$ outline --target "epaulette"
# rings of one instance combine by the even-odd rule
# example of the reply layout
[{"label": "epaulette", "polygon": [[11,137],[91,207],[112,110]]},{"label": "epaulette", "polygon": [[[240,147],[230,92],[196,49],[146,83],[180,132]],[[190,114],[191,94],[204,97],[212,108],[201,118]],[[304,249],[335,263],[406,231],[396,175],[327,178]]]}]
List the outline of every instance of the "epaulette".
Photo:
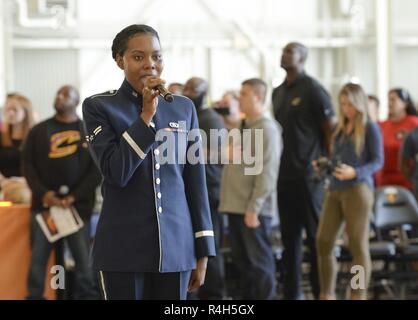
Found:
[{"label": "epaulette", "polygon": [[91,98],[102,97],[104,97],[113,96],[117,94],[118,90],[111,90],[98,94],[91,96]]}]

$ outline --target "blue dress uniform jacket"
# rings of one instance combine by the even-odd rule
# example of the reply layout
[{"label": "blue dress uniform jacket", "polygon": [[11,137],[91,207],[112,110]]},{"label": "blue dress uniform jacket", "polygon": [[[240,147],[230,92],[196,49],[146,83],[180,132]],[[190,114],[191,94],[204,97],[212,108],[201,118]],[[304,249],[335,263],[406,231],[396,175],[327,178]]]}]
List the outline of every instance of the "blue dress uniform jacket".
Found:
[{"label": "blue dress uniform jacket", "polygon": [[[206,185],[204,164],[191,164],[188,160],[179,161],[191,147],[196,148],[195,143],[201,144],[201,140],[187,141],[187,132],[198,127],[198,122],[194,105],[188,98],[176,95],[173,102],[169,103],[159,97],[157,110],[150,127],[139,117],[143,97],[125,80],[120,89],[89,97],[83,102],[83,114],[91,153],[104,178],[102,192],[104,200],[95,238],[93,252],[93,265],[95,269],[103,271],[128,272],[177,272],[195,269],[197,260],[202,257],[216,255]],[[160,129],[164,132],[171,132],[175,140],[175,148],[162,148],[163,142],[156,138]],[[159,164],[163,152],[172,152],[176,155],[174,164]],[[181,121],[186,122],[186,130],[179,130],[177,124]]]}]

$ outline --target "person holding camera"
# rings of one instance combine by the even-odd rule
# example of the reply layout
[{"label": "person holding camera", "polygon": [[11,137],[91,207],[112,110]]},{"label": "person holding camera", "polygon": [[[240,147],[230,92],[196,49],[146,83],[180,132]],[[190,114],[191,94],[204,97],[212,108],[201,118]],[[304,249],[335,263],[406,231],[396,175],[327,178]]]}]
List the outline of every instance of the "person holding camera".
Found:
[{"label": "person holding camera", "polygon": [[[208,141],[202,141],[202,143],[206,157],[205,171],[206,175],[206,184],[208,191],[209,204],[214,234],[215,246],[218,253],[216,257],[209,259],[207,264],[206,279],[205,284],[199,289],[198,294],[199,299],[204,300],[222,300],[225,296],[225,285],[224,281],[225,275],[223,256],[219,252],[219,248],[221,244],[223,235],[223,221],[218,210],[220,198],[220,187],[222,172],[222,164],[216,157],[221,153],[221,142],[219,139],[218,142],[213,144]],[[195,106],[200,129],[205,133],[209,139],[211,130],[220,130],[224,129],[224,124],[220,115],[207,105],[207,98],[209,86],[206,80],[198,77],[192,77],[186,81],[183,91],[183,95],[189,98]]]},{"label": "person holding camera", "polygon": [[[371,263],[369,249],[369,212],[371,211],[374,199],[373,192],[373,174],[382,167],[384,159],[382,137],[378,126],[367,118],[367,97],[360,85],[349,83],[344,86],[340,92],[339,97],[340,104],[339,121],[332,143],[330,163],[336,164],[331,176],[329,188],[326,194],[320,218],[317,236],[317,249],[320,284],[320,299],[326,300],[335,299],[335,287],[337,271],[334,253],[334,246],[345,222],[349,243],[349,249],[353,258],[352,264],[364,267],[366,289],[352,289],[351,299],[359,300],[367,298],[367,284],[369,280],[371,271]],[[319,161],[313,161],[313,166],[316,171],[320,171]]]},{"label": "person holding camera", "polygon": [[242,119],[241,114],[239,107],[239,93],[233,90],[228,90],[223,94],[222,98],[213,105],[215,111],[221,115],[223,119],[225,128],[229,130],[239,127]]}]

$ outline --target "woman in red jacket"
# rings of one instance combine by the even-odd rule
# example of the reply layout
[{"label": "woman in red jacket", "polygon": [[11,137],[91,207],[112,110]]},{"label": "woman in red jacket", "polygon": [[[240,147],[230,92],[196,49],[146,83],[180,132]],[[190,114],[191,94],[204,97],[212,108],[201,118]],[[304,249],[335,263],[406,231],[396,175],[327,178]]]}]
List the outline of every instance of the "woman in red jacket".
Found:
[{"label": "woman in red jacket", "polygon": [[392,185],[396,185],[405,187],[411,190],[412,186],[411,183],[402,175],[400,161],[400,149],[408,133],[418,126],[418,114],[410,95],[406,90],[398,88],[400,89],[393,89],[389,91],[389,118],[385,121],[380,123],[380,127],[382,131],[384,147],[384,153],[385,159],[383,169],[376,175],[376,182],[377,186]]}]

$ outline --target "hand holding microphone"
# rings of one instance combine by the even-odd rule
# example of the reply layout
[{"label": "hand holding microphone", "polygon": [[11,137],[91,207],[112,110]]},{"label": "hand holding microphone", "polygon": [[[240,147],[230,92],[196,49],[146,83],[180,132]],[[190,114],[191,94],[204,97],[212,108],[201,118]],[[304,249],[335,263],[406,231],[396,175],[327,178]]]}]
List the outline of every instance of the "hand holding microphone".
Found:
[{"label": "hand holding microphone", "polygon": [[165,81],[158,77],[150,76],[145,80],[144,87],[142,91],[143,99],[143,104],[142,108],[141,117],[147,125],[150,125],[152,119],[156,112],[158,103],[158,96],[161,95],[165,100],[169,102],[173,101],[173,97],[171,93],[164,87]]},{"label": "hand holding microphone", "polygon": [[167,90],[163,85],[159,85],[153,88],[158,91],[160,96],[162,96],[165,100],[166,101],[170,103],[172,102],[174,98],[173,99],[172,93]]}]

